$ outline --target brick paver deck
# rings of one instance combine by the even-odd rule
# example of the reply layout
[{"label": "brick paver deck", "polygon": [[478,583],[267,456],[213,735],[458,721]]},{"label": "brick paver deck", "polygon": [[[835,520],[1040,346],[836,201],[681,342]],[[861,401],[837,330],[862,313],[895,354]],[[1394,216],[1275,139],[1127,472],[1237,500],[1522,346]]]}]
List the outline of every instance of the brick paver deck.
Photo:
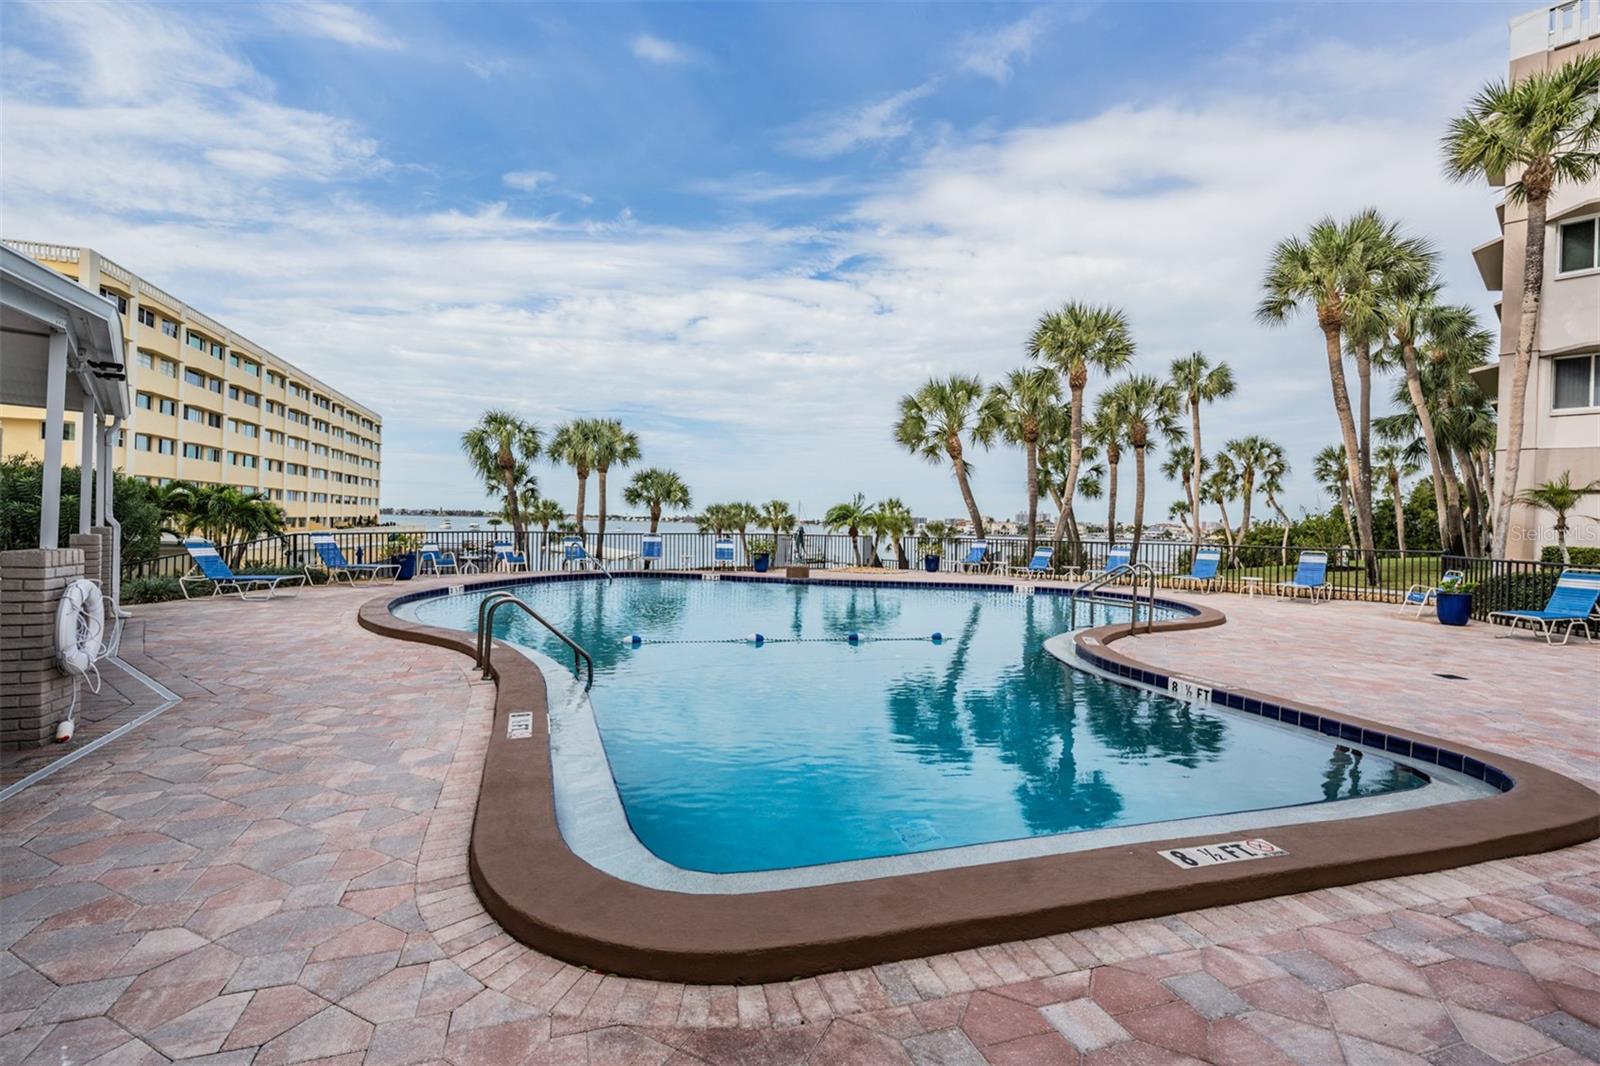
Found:
[{"label": "brick paver deck", "polygon": [[[766,986],[698,987],[625,979],[570,966],[513,943],[478,907],[463,866],[493,691],[453,652],[383,640],[354,627],[354,610],[371,592],[321,589],[274,603],[211,602],[142,608],[144,668],[187,696],[180,706],[0,806],[0,1062],[419,1063],[1179,1063],[1575,1063],[1600,1059],[1600,845],[1323,891]],[[1310,605],[1214,596],[1232,621],[1221,629],[1137,638],[1123,648],[1161,667],[1278,691],[1503,750],[1600,784],[1599,659],[1593,649],[1494,640],[1480,626],[1457,632],[1358,603]]]}]

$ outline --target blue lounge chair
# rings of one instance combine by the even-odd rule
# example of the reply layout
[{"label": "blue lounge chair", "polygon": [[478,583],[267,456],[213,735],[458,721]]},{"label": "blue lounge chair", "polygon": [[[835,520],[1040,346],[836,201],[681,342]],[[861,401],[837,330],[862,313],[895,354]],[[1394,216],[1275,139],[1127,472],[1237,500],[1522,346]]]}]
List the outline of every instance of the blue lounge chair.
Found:
[{"label": "blue lounge chair", "polygon": [[640,558],[647,563],[652,561],[659,562],[664,561],[664,540],[659,534],[647,534],[642,537],[641,545]]},{"label": "blue lounge chair", "polygon": [[439,545],[426,543],[421,546],[417,571],[419,575],[451,573],[460,574],[460,567],[454,554],[442,551]]},{"label": "blue lounge chair", "polygon": [[588,553],[584,542],[576,536],[564,538],[562,546],[563,567],[572,569],[597,568],[599,563]]},{"label": "blue lounge chair", "polygon": [[[1423,611],[1435,602],[1440,589],[1438,585],[1424,584],[1413,584],[1407,591],[1399,606],[1399,611],[1402,615],[1408,608],[1412,608],[1415,617],[1420,617]],[[1465,576],[1461,570],[1446,570],[1441,577],[1440,584],[1464,580]]]},{"label": "blue lounge chair", "polygon": [[990,544],[985,540],[978,540],[971,544],[966,555],[958,562],[958,570],[965,572],[970,572],[988,569],[990,565],[987,559]]},{"label": "blue lounge chair", "polygon": [[530,571],[530,566],[524,553],[517,551],[509,541],[498,541],[493,545],[494,557],[494,568],[498,571],[510,572],[519,570],[524,571]]},{"label": "blue lounge chair", "polygon": [[1048,577],[1052,572],[1053,547],[1042,546],[1036,548],[1031,558],[1026,566],[1010,567],[1009,571],[1012,576],[1035,577]]},{"label": "blue lounge chair", "polygon": [[[1090,578],[1109,575],[1120,569],[1131,565],[1132,555],[1130,545],[1114,545],[1109,547],[1106,561],[1104,567],[1098,571],[1092,570],[1086,571],[1085,577]],[[1124,577],[1129,575],[1118,575]]]},{"label": "blue lounge chair", "polygon": [[1492,612],[1487,618],[1492,624],[1501,621],[1514,628],[1525,626],[1541,632],[1547,643],[1554,645],[1553,634],[1557,627],[1563,627],[1562,646],[1567,643],[1575,627],[1581,628],[1586,640],[1593,641],[1590,624],[1600,598],[1600,572],[1591,571],[1563,570],[1544,610],[1512,610]]},{"label": "blue lounge chair", "polygon": [[[183,545],[199,573],[188,573],[179,578],[180,588],[185,598],[190,598],[189,587],[191,583],[207,582],[211,583],[211,595],[216,596],[228,592],[237,592],[242,599],[270,600],[281,588],[300,588],[307,582],[307,575],[236,575],[222,558],[213,544],[202,538],[191,538],[183,540]],[[294,594],[285,592],[286,597]]]},{"label": "blue lounge chair", "polygon": [[[310,539],[322,566],[328,572],[330,581],[335,581],[341,576],[353,585],[357,575],[364,575],[374,582],[384,577],[387,583],[393,583],[397,578],[401,567],[397,564],[349,563],[332,534],[313,534]],[[310,578],[309,565],[305,576]]]},{"label": "blue lounge chair", "polygon": [[1331,590],[1326,581],[1326,574],[1328,558],[1326,552],[1318,551],[1302,551],[1298,558],[1296,574],[1292,580],[1280,583],[1276,586],[1281,592],[1296,598],[1303,590],[1313,602],[1318,598],[1331,599]]},{"label": "blue lounge chair", "polygon": [[726,538],[721,538],[714,541],[713,550],[713,559],[714,565],[731,564],[735,563],[735,545],[733,540]]},{"label": "blue lounge chair", "polygon": [[1216,547],[1202,547],[1195,553],[1189,574],[1172,575],[1169,579],[1173,584],[1183,583],[1208,591],[1212,590],[1217,580],[1222,553],[1221,549]]}]

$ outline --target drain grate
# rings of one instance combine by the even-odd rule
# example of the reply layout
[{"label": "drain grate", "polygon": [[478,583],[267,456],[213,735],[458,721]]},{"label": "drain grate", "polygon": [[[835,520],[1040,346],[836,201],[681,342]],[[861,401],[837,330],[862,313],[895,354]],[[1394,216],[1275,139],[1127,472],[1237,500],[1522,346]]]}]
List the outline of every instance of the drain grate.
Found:
[{"label": "drain grate", "polygon": [[1451,680],[1469,680],[1465,676],[1452,673],[1444,673],[1436,672],[1433,676]]}]

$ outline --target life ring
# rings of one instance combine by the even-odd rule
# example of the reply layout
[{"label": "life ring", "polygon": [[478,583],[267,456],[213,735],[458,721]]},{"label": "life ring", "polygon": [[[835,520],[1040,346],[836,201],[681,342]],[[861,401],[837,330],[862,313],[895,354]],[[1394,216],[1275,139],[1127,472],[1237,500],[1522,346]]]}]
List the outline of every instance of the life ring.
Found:
[{"label": "life ring", "polygon": [[65,670],[88,678],[102,654],[105,619],[104,598],[96,584],[88,579],[78,579],[69,584],[63,593],[57,612],[57,658]]}]

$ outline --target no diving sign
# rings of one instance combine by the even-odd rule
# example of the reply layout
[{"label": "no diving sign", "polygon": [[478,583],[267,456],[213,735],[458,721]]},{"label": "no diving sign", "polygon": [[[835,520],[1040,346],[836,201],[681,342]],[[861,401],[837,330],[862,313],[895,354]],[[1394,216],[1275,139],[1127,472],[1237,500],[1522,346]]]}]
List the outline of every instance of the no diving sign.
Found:
[{"label": "no diving sign", "polygon": [[1227,863],[1285,856],[1289,853],[1262,838],[1227,842],[1222,842],[1158,851],[1159,854],[1175,865],[1186,868],[1198,868]]}]

